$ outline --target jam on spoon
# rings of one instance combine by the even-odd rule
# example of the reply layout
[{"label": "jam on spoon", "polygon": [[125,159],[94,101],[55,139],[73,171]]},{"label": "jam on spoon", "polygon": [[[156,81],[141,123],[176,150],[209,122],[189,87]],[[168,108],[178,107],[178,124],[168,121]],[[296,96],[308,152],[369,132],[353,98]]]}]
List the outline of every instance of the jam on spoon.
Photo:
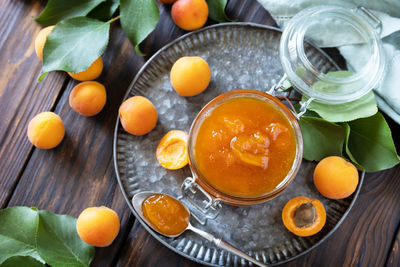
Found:
[{"label": "jam on spoon", "polygon": [[240,250],[226,242],[204,231],[192,226],[190,223],[190,211],[183,203],[173,197],[166,194],[162,194],[153,192],[142,192],[135,195],[132,199],[133,206],[136,212],[145,223],[156,232],[168,237],[176,237],[183,233],[186,230],[190,230],[205,238],[219,247],[239,256],[259,266],[267,266],[246,254]]}]

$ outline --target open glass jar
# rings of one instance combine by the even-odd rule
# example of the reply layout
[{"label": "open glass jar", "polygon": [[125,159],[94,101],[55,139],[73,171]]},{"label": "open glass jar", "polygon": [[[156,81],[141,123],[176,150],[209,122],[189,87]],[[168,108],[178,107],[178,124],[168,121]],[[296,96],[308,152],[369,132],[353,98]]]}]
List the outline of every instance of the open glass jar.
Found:
[{"label": "open glass jar", "polygon": [[[272,87],[268,94],[252,90],[245,90],[231,91],[215,98],[204,107],[197,116],[193,123],[190,131],[188,144],[190,165],[192,172],[192,177],[187,178],[182,184],[182,197],[188,199],[204,216],[200,218],[194,214],[197,220],[204,224],[207,219],[213,219],[218,215],[222,202],[233,205],[251,205],[264,202],[280,194],[294,178],[301,163],[303,146],[301,133],[297,120],[310,102],[315,101],[334,105],[359,99],[379,84],[384,73],[384,56],[378,34],[380,23],[376,17],[363,7],[352,10],[334,6],[319,6],[307,9],[301,12],[290,21],[282,34],[279,51],[284,74],[279,83]],[[280,182],[268,190],[246,195],[224,189],[209,179],[197,162],[196,153],[196,141],[198,132],[206,117],[225,102],[237,97],[247,97],[260,99],[274,106],[283,114],[290,124],[296,139],[296,152],[290,167]],[[335,76],[330,74],[328,69],[314,67],[319,66],[309,51],[312,45],[326,45],[325,40],[319,38],[321,24],[329,26],[328,30],[332,31],[332,35],[340,34],[342,29],[350,30],[355,37],[350,42],[354,44],[359,44],[369,51],[370,56],[366,57],[362,63],[364,67],[345,76]],[[272,95],[280,88],[285,80],[289,81],[298,92],[308,98],[307,102],[303,103],[299,115],[291,111]]]},{"label": "open glass jar", "polygon": [[[194,178],[203,189],[214,198],[233,205],[250,205],[263,202],[276,196],[286,188],[296,175],[300,167],[303,153],[303,147],[301,131],[296,118],[286,106],[276,98],[266,93],[253,90],[233,90],[216,97],[203,108],[196,117],[191,127],[188,140],[189,160],[190,167]],[[264,114],[256,114],[262,109],[269,110]]]},{"label": "open glass jar", "polygon": [[[353,101],[362,97],[378,85],[382,78],[385,71],[385,61],[379,34],[381,30],[381,21],[365,8],[348,9],[336,6],[316,6],[304,10],[292,18],[288,23],[282,35],[279,48],[282,67],[287,78],[297,91],[313,100],[324,103],[335,104]],[[309,56],[310,43],[319,46],[336,46],[340,44],[354,44],[359,45],[361,49],[366,50],[369,56],[360,59],[358,65],[363,66],[359,71],[353,69],[350,75],[342,76],[330,75],[323,67],[319,69],[315,67],[315,59]],[[326,40],[326,32],[330,33],[330,40]]]}]

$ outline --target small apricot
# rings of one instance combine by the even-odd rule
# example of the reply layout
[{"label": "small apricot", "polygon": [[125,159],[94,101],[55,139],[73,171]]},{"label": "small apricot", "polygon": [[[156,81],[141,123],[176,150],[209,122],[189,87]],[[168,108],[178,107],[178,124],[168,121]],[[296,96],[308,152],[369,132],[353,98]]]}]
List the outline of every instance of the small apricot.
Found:
[{"label": "small apricot", "polygon": [[125,100],[122,104],[119,109],[119,114],[122,126],[126,131],[133,135],[143,135],[148,133],[156,126],[157,120],[158,115],[156,109],[150,100],[144,97],[140,96],[134,96]]},{"label": "small apricot", "polygon": [[156,157],[161,166],[167,169],[173,170],[182,168],[188,164],[188,158],[187,145],[188,135],[186,132],[178,130],[172,130],[167,133],[161,140],[156,150]]},{"label": "small apricot", "polygon": [[282,213],[282,219],[285,226],[288,230],[295,234],[299,236],[309,236],[313,235],[317,233],[322,229],[325,224],[326,220],[326,214],[325,209],[323,205],[319,200],[305,197],[299,196],[288,201],[284,207]]},{"label": "small apricot", "polygon": [[84,242],[90,245],[100,247],[105,247],[110,245],[114,240],[118,234],[120,227],[120,222],[117,213],[113,210],[104,206],[99,207],[90,207],[82,211],[78,218],[76,222],[76,229],[79,236]]},{"label": "small apricot", "polygon": [[47,36],[51,33],[55,26],[53,25],[54,26],[49,26],[44,28],[40,31],[36,37],[35,42],[35,50],[37,55],[40,60],[43,60],[43,51],[47,38]]},{"label": "small apricot", "polygon": [[69,75],[74,79],[80,81],[88,81],[96,79],[99,77],[103,69],[103,62],[101,57],[98,57],[89,67],[89,68],[81,72],[77,73],[72,73],[68,72]]},{"label": "small apricot", "polygon": [[206,23],[208,16],[209,11],[207,3],[205,0],[177,0],[173,5],[171,11],[171,16],[176,25],[181,28],[188,31],[195,30],[200,28]]},{"label": "small apricot", "polygon": [[324,196],[328,198],[335,199],[340,199],[345,198],[349,196],[356,190],[359,180],[359,175],[356,167],[351,163],[340,157],[336,156],[331,156],[323,159],[318,163],[314,171],[314,183],[319,192]]},{"label": "small apricot", "polygon": [[56,114],[52,112],[43,112],[38,114],[32,118],[28,125],[27,132],[28,138],[33,145],[38,148],[43,149],[50,149],[56,147],[62,140],[65,134],[65,130],[64,125],[61,118]]},{"label": "small apricot", "polygon": [[170,76],[170,80],[172,85],[175,90],[179,95],[187,97],[196,95],[204,91],[207,87],[211,79],[211,74],[209,66],[203,58],[196,56],[190,57],[182,57],[177,60],[173,65],[171,69]]},{"label": "small apricot", "polygon": [[73,88],[70,94],[69,99],[69,103],[72,109],[76,112],[82,115],[87,116],[92,116],[98,114],[103,108],[106,102],[106,91],[105,87],[101,84],[95,81],[88,81],[80,83]]}]

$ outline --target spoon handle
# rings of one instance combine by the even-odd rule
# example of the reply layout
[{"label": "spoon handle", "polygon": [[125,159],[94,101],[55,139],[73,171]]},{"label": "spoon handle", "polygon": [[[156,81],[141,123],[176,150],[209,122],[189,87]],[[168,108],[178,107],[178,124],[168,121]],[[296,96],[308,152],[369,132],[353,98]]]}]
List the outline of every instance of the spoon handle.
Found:
[{"label": "spoon handle", "polygon": [[255,259],[232,245],[222,240],[223,239],[216,238],[212,235],[189,224],[189,225],[188,229],[198,234],[211,242],[212,242],[219,247],[228,251],[245,259],[253,263],[258,266],[265,267],[269,266]]}]

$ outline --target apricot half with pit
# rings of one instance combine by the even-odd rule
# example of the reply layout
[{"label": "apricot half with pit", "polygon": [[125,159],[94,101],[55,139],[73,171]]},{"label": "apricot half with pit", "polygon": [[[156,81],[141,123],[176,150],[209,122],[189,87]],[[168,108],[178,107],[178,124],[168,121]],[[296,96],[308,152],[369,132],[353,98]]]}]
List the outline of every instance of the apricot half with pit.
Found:
[{"label": "apricot half with pit", "polygon": [[303,196],[298,196],[288,201],[284,207],[282,213],[282,219],[285,226],[289,231],[299,236],[309,236],[313,235],[317,233],[322,229],[325,224],[326,220],[326,214],[325,209],[323,205],[319,200],[305,197]]}]

